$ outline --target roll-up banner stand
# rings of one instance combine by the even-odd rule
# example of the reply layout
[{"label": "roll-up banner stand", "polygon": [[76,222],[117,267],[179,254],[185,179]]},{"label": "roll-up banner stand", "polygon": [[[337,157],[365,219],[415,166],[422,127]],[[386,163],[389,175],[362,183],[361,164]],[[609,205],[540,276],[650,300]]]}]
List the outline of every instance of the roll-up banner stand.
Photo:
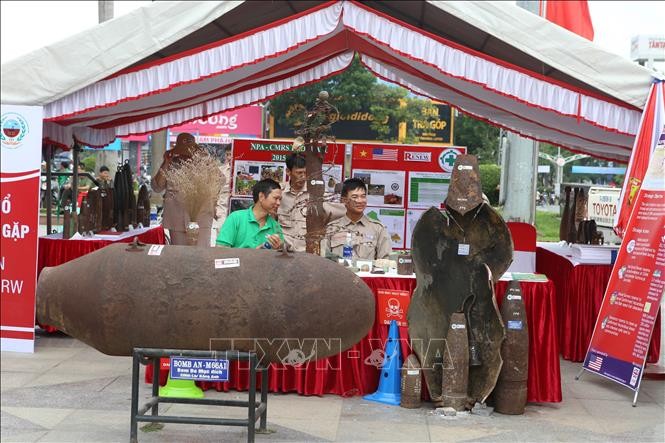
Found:
[{"label": "roll-up banner stand", "polygon": [[1,305],[0,346],[2,351],[34,352],[35,324],[35,299],[37,263],[37,257],[42,139],[42,107],[32,106],[2,105],[0,131],[1,144],[0,187],[0,224],[1,228],[0,249],[0,281]]}]

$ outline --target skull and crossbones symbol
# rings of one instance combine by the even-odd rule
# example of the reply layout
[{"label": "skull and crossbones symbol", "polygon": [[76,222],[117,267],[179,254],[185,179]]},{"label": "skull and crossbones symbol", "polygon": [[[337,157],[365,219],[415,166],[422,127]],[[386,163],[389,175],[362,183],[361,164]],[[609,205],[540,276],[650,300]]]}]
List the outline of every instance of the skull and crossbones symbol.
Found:
[{"label": "skull and crossbones symbol", "polygon": [[403,315],[403,310],[401,307],[399,300],[395,298],[390,298],[388,301],[388,305],[386,309],[387,315],[388,318],[392,317],[396,317],[401,318]]}]

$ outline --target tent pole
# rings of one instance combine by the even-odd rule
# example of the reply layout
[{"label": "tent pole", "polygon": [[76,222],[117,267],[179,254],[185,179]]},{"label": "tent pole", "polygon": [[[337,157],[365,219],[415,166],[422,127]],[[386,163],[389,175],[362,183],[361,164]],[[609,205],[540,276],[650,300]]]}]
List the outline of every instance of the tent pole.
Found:
[{"label": "tent pole", "polygon": [[47,143],[45,152],[46,162],[46,227],[46,231],[47,235],[51,233],[52,225],[52,191],[51,180],[52,178],[51,173],[53,153],[53,146]]},{"label": "tent pole", "polygon": [[79,156],[81,148],[77,141],[75,140],[73,148],[73,165],[72,192],[71,213],[73,217],[77,214],[78,185],[78,180]]}]

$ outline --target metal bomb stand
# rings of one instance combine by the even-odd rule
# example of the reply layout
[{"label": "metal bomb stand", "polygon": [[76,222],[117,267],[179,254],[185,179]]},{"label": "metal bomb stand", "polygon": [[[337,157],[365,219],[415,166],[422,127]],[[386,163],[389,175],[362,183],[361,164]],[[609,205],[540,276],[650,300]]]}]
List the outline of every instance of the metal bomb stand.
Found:
[{"label": "metal bomb stand", "polygon": [[[268,372],[267,367],[258,367],[258,359],[256,353],[252,352],[228,351],[203,351],[145,348],[133,348],[130,442],[137,443],[137,427],[139,422],[194,424],[232,426],[246,426],[248,431],[247,442],[254,442],[255,432],[266,433],[268,380]],[[204,359],[235,361],[247,361],[250,365],[248,401],[234,400],[225,400],[167,397],[159,397],[159,380],[160,358],[165,356],[190,357],[196,359]],[[195,404],[220,406],[243,407],[247,408],[247,419],[170,416],[159,415],[159,403]],[[152,398],[139,409],[138,403],[140,364],[147,365],[151,361],[153,365]],[[256,402],[256,382],[257,370],[261,375],[260,401]],[[258,431],[255,426],[258,417],[260,421]],[[151,415],[146,415],[147,410],[151,410]]]}]

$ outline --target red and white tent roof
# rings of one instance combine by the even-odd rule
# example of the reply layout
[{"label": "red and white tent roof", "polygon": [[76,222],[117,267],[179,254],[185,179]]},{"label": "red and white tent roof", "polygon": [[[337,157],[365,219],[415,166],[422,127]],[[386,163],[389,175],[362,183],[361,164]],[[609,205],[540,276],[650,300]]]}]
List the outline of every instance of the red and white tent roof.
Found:
[{"label": "red and white tent roof", "polygon": [[[649,71],[595,48],[593,44],[510,4],[492,4],[405,2],[373,2],[333,1],[275,19],[287,6],[304,5],[297,2],[210,2],[164,5],[159,2],[139,12],[99,25],[104,32],[98,35],[99,59],[108,43],[102,36],[115,32],[116,41],[130,28],[151,22],[161,23],[159,17],[184,14],[182,25],[164,30],[161,56],[154,48],[154,34],[134,43],[138,51],[132,56],[124,56],[96,72],[106,77],[87,76],[77,88],[63,80],[63,88],[18,96],[10,86],[16,82],[29,89],[29,83],[58,77],[58,70],[42,71],[25,63],[27,56],[2,66],[2,103],[44,104],[44,134],[49,141],[68,146],[74,137],[86,145],[104,146],[118,137],[151,132],[219,112],[263,101],[279,94],[338,73],[351,64],[355,52],[360,54],[362,63],[377,76],[421,94],[452,105],[469,114],[525,136],[603,158],[628,162],[651,78]],[[516,31],[547,29],[549,42],[561,40],[559,49],[546,51],[541,66],[547,66],[549,75],[533,71],[538,45],[501,38],[508,30],[509,17]],[[472,29],[485,34],[485,50],[472,49],[452,39],[426,31],[425,14],[431,24]],[[185,43],[210,40],[211,26],[230,34],[226,18],[252,17],[256,25],[243,32],[192,49]],[[558,51],[569,55],[576,50],[590,59],[611,58],[615,71],[595,76],[584,59],[570,67],[566,58],[560,67],[555,63]],[[420,28],[414,17],[419,12],[421,16]],[[521,60],[521,66],[504,60]],[[621,77],[628,86],[621,89]],[[396,19],[396,15],[416,24]]]}]

